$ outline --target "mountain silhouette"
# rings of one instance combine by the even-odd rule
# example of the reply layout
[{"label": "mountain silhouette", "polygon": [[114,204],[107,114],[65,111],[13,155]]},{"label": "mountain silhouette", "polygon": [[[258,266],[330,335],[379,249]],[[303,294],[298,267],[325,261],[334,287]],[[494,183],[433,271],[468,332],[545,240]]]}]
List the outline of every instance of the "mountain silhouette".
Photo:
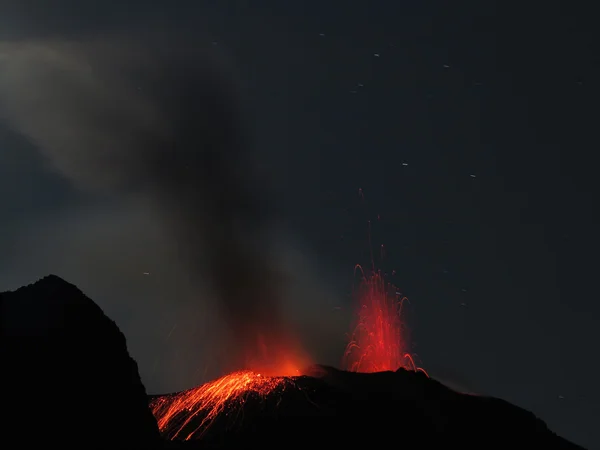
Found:
[{"label": "mountain silhouette", "polygon": [[[15,291],[0,293],[2,378],[2,399],[5,412],[2,433],[3,448],[48,448],[52,446],[103,449],[151,449],[164,448],[213,449],[261,447],[274,448],[293,446],[377,447],[389,445],[406,448],[504,449],[513,447],[574,450],[580,447],[556,435],[536,415],[500,399],[459,393],[421,373],[403,370],[368,374],[354,373],[317,365],[307,369],[305,375],[291,378],[283,386],[265,395],[247,394],[225,406],[202,433],[193,433],[207,416],[206,411],[181,410],[175,426],[159,428],[150,408],[190,393],[147,395],[139,375],[136,362],[129,355],[124,335],[96,304],[73,285],[53,274]],[[191,440],[178,440],[189,435]]]}]

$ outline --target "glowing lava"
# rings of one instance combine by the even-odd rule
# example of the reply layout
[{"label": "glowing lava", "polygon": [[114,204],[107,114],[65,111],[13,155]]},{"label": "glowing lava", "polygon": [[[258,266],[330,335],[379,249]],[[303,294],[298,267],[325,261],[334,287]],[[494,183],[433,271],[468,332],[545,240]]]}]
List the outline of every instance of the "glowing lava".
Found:
[{"label": "glowing lava", "polygon": [[[274,335],[269,336],[268,342],[259,334],[252,352],[246,360],[246,366],[254,369],[233,372],[216,380],[186,391],[154,400],[150,406],[163,436],[172,439],[187,440],[201,438],[215,420],[240,412],[248,400],[262,402],[272,395],[280,396],[285,387],[294,387],[296,376],[302,375],[298,369],[308,367],[310,360],[303,355],[290,339],[274,339]],[[358,323],[346,348],[344,363],[346,370],[367,373],[402,369],[426,372],[415,365],[414,359],[409,352],[408,330],[402,320],[402,308],[406,298],[400,295],[392,284],[386,282],[381,272],[375,271],[368,277],[361,266],[357,265],[354,270],[362,277],[356,294],[359,302]]]},{"label": "glowing lava", "polygon": [[[169,439],[187,440],[201,438],[215,420],[241,411],[247,400],[264,401],[271,395],[280,396],[285,387],[294,387],[294,377],[301,375],[299,368],[307,368],[310,362],[299,350],[298,346],[290,345],[290,340],[280,339],[278,345],[268,345],[260,335],[252,351],[252,357],[247,359],[247,365],[254,369],[237,371],[201,386],[169,396],[163,396],[153,401],[150,406],[162,434]],[[406,298],[400,295],[392,284],[386,282],[380,271],[367,276],[361,266],[357,264],[355,271],[361,275],[361,281],[356,292],[359,305],[357,325],[346,348],[344,363],[346,370],[365,373],[392,371],[402,368],[409,370],[426,372],[416,365],[409,351],[408,330],[402,321],[402,308]]]},{"label": "glowing lava", "polygon": [[235,371],[218,379],[189,390],[158,398],[151,403],[150,407],[158,423],[159,429],[163,435],[171,439],[187,440],[200,438],[219,416],[239,412],[248,400],[264,401],[271,395],[280,395],[281,391],[294,383],[294,377],[301,375],[300,368],[308,367],[310,361],[297,345],[291,345],[291,340],[281,338],[279,345],[267,345],[264,339],[259,336],[256,345],[247,363],[252,370]]},{"label": "glowing lava", "polygon": [[171,439],[182,439],[187,440],[200,437],[218,416],[231,410],[242,407],[246,401],[252,397],[260,400],[271,394],[283,389],[288,385],[293,383],[293,378],[280,376],[273,377],[250,371],[235,372],[190,390],[179,393],[169,397],[161,397],[154,401],[150,406],[157,420],[160,431]]},{"label": "glowing lava", "polygon": [[355,269],[361,276],[361,281],[356,293],[359,301],[358,322],[347,346],[344,358],[344,367],[350,371],[368,373],[384,371],[394,371],[400,368],[424,371],[416,366],[413,358],[409,351],[408,330],[404,325],[402,319],[402,306],[407,299],[399,294],[395,286],[386,282],[383,275],[378,270],[368,277],[361,266],[357,265]]}]

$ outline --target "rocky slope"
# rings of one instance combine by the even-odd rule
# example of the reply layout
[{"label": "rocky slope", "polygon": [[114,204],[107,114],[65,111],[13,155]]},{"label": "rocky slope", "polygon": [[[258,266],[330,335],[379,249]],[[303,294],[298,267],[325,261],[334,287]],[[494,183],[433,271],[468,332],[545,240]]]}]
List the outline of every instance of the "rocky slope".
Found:
[{"label": "rocky slope", "polygon": [[2,405],[5,412],[2,422],[4,448],[39,447],[55,445],[85,448],[150,448],[157,445],[160,439],[156,422],[147,406],[145,389],[139,376],[136,362],[129,356],[125,338],[116,325],[95,303],[74,286],[52,275],[12,292],[0,293],[0,313],[1,327],[0,356],[2,363]]},{"label": "rocky slope", "polygon": [[[528,448],[576,450],[581,448],[556,435],[539,419],[531,413],[499,399],[458,393],[419,372],[405,371],[358,374],[321,366],[316,366],[307,372],[310,376],[297,377],[284,389],[276,391],[264,398],[251,394],[243,404],[233,405],[216,419],[197,440],[179,444],[183,448],[234,448],[239,447],[278,448],[283,446],[349,448],[360,446],[367,448],[385,447],[392,445],[407,448],[432,448],[491,449]],[[186,436],[198,426],[204,415],[198,413],[179,435]],[[165,437],[172,435],[175,427],[163,429]],[[151,404],[156,404],[160,397],[151,398]]]}]

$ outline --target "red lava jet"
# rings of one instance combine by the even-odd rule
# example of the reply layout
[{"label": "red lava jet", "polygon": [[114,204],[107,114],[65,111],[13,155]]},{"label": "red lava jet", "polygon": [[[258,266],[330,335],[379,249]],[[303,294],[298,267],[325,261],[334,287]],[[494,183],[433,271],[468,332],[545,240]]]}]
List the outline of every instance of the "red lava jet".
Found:
[{"label": "red lava jet", "polygon": [[[297,376],[303,375],[300,370],[309,366],[310,360],[295,346],[283,345],[284,340],[276,343],[259,340],[258,347],[261,358],[248,361],[248,370],[237,371],[192,389],[154,400],[150,406],[158,422],[159,428],[164,436],[170,439],[188,440],[200,438],[218,417],[244,405],[250,399],[263,400],[271,395],[279,395],[287,388],[293,388]],[[367,276],[359,265],[355,268],[361,275],[361,281],[357,291],[359,304],[358,322],[344,355],[345,369],[356,372],[376,372],[403,369],[426,372],[416,365],[409,351],[407,328],[402,321],[402,306],[406,299],[398,295],[395,287],[385,281],[384,277],[379,271]]]},{"label": "red lava jet", "polygon": [[400,368],[417,371],[425,371],[416,365],[413,357],[409,350],[409,339],[408,330],[402,318],[402,311],[403,305],[408,299],[401,295],[393,284],[387,282],[380,271],[374,271],[370,276],[366,274],[361,266],[357,265],[354,272],[360,274],[361,279],[356,293],[358,301],[357,324],[350,338],[344,357],[344,367],[349,371],[367,373],[386,371],[394,371]]}]

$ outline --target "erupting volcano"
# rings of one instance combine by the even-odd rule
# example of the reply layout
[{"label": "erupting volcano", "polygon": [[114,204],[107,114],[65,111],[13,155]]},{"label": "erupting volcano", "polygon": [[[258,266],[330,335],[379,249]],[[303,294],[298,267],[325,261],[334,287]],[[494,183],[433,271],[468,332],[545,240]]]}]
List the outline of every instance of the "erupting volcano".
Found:
[{"label": "erupting volcano", "polygon": [[[235,414],[248,401],[262,402],[270,397],[277,396],[287,388],[295,386],[298,379],[309,366],[310,360],[295,346],[269,342],[259,338],[257,347],[260,355],[259,360],[248,360],[248,370],[235,371],[218,379],[189,390],[155,399],[150,406],[157,420],[161,433],[169,439],[187,440],[201,438],[218,416]],[[348,343],[344,357],[345,370],[367,373],[402,369],[426,372],[417,366],[408,350],[408,335],[406,327],[402,320],[402,306],[406,298],[399,295],[395,287],[386,281],[382,273],[377,271],[369,276],[365,274],[361,266],[357,264],[356,269],[361,276],[357,291],[358,323]]]}]

